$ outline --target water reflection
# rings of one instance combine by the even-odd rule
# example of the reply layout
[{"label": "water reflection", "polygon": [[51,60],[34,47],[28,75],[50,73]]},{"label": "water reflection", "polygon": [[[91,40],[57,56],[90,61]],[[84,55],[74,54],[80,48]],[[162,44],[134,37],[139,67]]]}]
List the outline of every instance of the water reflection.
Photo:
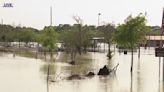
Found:
[{"label": "water reflection", "polygon": [[[93,72],[97,73],[99,69],[103,67],[103,65],[108,65],[109,68],[113,68],[118,62],[120,64],[116,74],[111,74],[110,76],[104,77],[100,76],[96,76],[92,78],[86,78],[82,80],[74,80],[70,81],[64,80],[52,83],[50,86],[51,91],[57,90],[61,92],[71,92],[78,92],[76,91],[85,92],[89,92],[94,90],[94,92],[157,92],[159,88],[158,83],[158,63],[159,65],[158,59],[154,56],[153,51],[154,53],[153,49],[150,51],[146,51],[143,49],[141,49],[141,55],[140,59],[138,59],[138,55],[136,52],[134,55],[134,68],[133,75],[131,75],[130,70],[130,65],[131,61],[130,60],[131,55],[129,52],[127,55],[116,53],[112,60],[108,60],[105,55],[107,53],[90,53],[90,54],[92,58],[87,60],[85,59],[78,62],[80,62],[79,64],[74,66],[67,64],[67,62],[60,62],[60,60],[56,63],[54,65],[58,71],[53,71],[57,73],[58,73],[60,77],[64,78],[72,74],[79,74],[83,76],[84,75],[88,72],[91,71],[95,71]],[[88,86],[92,85],[92,88],[88,88]],[[66,89],[65,90],[60,87],[59,86],[59,85]],[[87,63],[83,63],[84,60]],[[55,76],[57,75],[52,75]]]},{"label": "water reflection", "polygon": [[0,92],[44,92],[46,91],[46,87],[43,80],[42,79],[42,75],[39,71],[40,66],[43,64],[40,60],[33,59],[29,58],[22,57],[16,56],[18,57],[13,58],[13,54],[6,54],[4,52],[2,56],[0,56],[0,77]]},{"label": "water reflection", "polygon": [[[77,62],[79,63],[75,65],[71,65],[67,62],[69,61],[63,61],[62,62],[63,58],[59,58],[56,62],[49,62],[50,66],[50,77],[51,79],[49,80],[57,81],[66,79],[68,76],[76,74],[80,75],[84,75],[88,73],[88,71],[93,71],[92,64],[92,60],[87,58],[84,54],[84,57],[83,55],[81,59],[81,57],[76,57],[78,58]],[[44,72],[43,73],[46,75],[47,74],[48,64],[46,64],[42,66],[40,70]],[[64,52],[63,54],[65,54]]]},{"label": "water reflection", "polygon": [[[82,57],[77,57],[78,64],[74,65],[67,64],[70,60],[69,56],[64,53],[60,53],[60,55],[55,62],[46,62],[41,58],[36,59],[29,57],[31,58],[22,57],[17,55],[13,59],[13,54],[7,53],[0,53],[0,77],[1,75],[0,82],[1,80],[0,87],[1,85],[0,91],[3,92],[48,92],[46,91],[52,92],[56,91],[57,92],[163,92],[164,88],[162,80],[160,79],[160,85],[159,82],[159,58],[155,57],[154,53],[154,49],[152,48],[146,50],[141,47],[141,56],[138,60],[138,53],[134,53],[134,69],[132,77],[130,71],[131,58],[131,54],[129,52],[126,56],[122,53],[118,54],[117,49],[111,61],[106,56],[107,53],[99,53],[97,52],[93,53],[89,53],[86,55],[82,55]],[[84,76],[90,71],[92,71],[97,74],[98,70],[106,65],[111,69],[119,63],[118,69],[114,75],[114,73],[107,76],[100,76],[96,75],[90,78]],[[73,74],[78,74],[85,78],[80,80],[66,80],[66,78]],[[49,79],[50,80],[46,81],[47,75],[48,63],[49,65]],[[160,77],[162,78],[162,69]]]},{"label": "water reflection", "polygon": [[142,83],[141,79],[140,75],[141,77],[140,70],[140,59],[138,60],[137,69],[137,74],[136,78],[137,76],[136,82],[137,80],[137,91],[140,92],[141,92],[142,88]]},{"label": "water reflection", "polygon": [[118,92],[119,91],[118,86],[118,81],[116,75],[112,74],[108,75],[110,76],[107,76],[103,77],[105,76],[100,76],[99,79],[100,84],[99,82],[99,89],[98,87],[99,91],[100,92]]},{"label": "water reflection", "polygon": [[56,74],[56,69],[57,71],[55,64],[52,62],[48,63],[45,63],[45,64],[41,66],[40,71],[43,72],[44,76],[45,74],[45,80],[47,78],[48,68],[49,66],[49,76],[48,74],[49,78],[50,81],[55,81],[56,78],[58,74]]}]

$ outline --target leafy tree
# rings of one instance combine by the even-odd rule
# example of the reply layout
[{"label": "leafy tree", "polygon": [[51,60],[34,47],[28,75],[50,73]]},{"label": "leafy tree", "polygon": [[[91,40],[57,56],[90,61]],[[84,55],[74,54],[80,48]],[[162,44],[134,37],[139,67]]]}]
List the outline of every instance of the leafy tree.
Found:
[{"label": "leafy tree", "polygon": [[108,45],[108,52],[107,56],[110,60],[112,58],[111,53],[111,52],[110,48],[112,43],[113,37],[113,35],[116,30],[114,26],[115,25],[109,24],[101,26],[98,27],[99,32],[100,30],[99,35],[103,37],[104,37],[105,44],[106,42]]},{"label": "leafy tree", "polygon": [[148,29],[148,27],[146,25],[146,21],[145,16],[144,16],[141,14],[137,15],[139,16],[134,17],[130,16],[126,18],[128,19],[126,19],[124,24],[119,25],[117,28],[117,30],[115,34],[115,38],[114,38],[116,42],[118,45],[123,47],[128,48],[131,50],[131,73],[133,69],[133,51],[137,46],[139,44],[145,39],[145,35]]},{"label": "leafy tree", "polygon": [[69,31],[65,31],[62,36],[62,40],[64,44],[65,49],[67,53],[70,53],[71,57],[71,61],[74,65],[75,62],[75,59],[77,51],[76,44],[77,46],[77,41],[76,36],[77,38],[77,32],[75,30],[71,30]]},{"label": "leafy tree", "polygon": [[78,25],[77,24],[73,26],[73,28],[72,26],[70,30],[64,32],[62,36],[62,40],[64,44],[66,51],[66,52],[70,53],[71,57],[71,63],[74,64],[75,64],[75,60],[77,52],[80,54],[81,54],[81,47],[82,47],[81,43],[79,35],[80,37],[80,33],[78,29]]},{"label": "leafy tree", "polygon": [[75,20],[77,24],[74,24],[74,28],[73,26],[74,30],[77,30],[79,32],[76,32],[76,34],[78,37],[77,36],[78,41],[76,45],[76,47],[80,55],[81,55],[82,47],[81,49],[82,45],[82,26],[83,20],[78,16],[73,16],[74,21]]},{"label": "leafy tree", "polygon": [[[75,64],[75,60],[76,56],[77,53],[82,54],[82,52],[86,52],[85,53],[87,52],[87,48],[90,44],[90,40],[92,37],[92,31],[90,31],[90,28],[86,25],[84,26],[78,26],[80,25],[78,24],[74,24],[71,28],[66,31],[63,32],[61,36],[61,39],[64,44],[64,45],[66,52],[70,53],[71,57],[71,63],[74,64]],[[80,31],[79,28],[79,27],[80,27]]]},{"label": "leafy tree", "polygon": [[59,34],[60,33],[64,31],[70,30],[71,29],[71,25],[67,24],[58,24],[60,25],[56,26],[56,30]]},{"label": "leafy tree", "polygon": [[63,34],[65,34],[66,35],[62,37],[65,47],[68,53],[69,51],[71,55],[71,64],[75,64],[75,59],[77,51],[81,56],[82,48],[82,19],[78,16],[73,16],[73,18],[76,22],[78,24],[74,24],[72,28],[71,26],[71,29]]},{"label": "leafy tree", "polygon": [[45,27],[41,34],[41,38],[40,39],[41,42],[40,42],[44,48],[45,51],[49,50],[47,51],[51,52],[51,57],[52,55],[53,48],[54,50],[56,48],[56,44],[58,40],[58,36],[54,29],[52,28],[54,27],[49,26],[51,27]]},{"label": "leafy tree", "polygon": [[20,33],[19,35],[20,39],[21,42],[25,42],[26,44],[26,46],[29,42],[33,42],[36,41],[36,37],[34,31],[33,30],[28,28],[24,28]]},{"label": "leafy tree", "polygon": [[91,39],[92,39],[94,35],[93,30],[94,29],[90,28],[91,27],[86,25],[82,27],[81,36],[82,37],[81,42],[81,48],[83,48],[83,50],[86,54],[87,51],[87,48],[92,45],[91,43]]},{"label": "leafy tree", "polygon": [[161,35],[161,27],[157,26],[149,26],[149,29],[152,29],[146,34],[149,35]]}]

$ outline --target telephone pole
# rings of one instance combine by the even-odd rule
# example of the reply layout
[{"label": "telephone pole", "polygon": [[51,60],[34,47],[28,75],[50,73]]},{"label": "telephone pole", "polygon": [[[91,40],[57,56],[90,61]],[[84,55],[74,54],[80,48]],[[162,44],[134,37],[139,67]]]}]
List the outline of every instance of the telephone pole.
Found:
[{"label": "telephone pole", "polygon": [[98,13],[98,27],[100,24],[100,17],[101,13]]},{"label": "telephone pole", "polygon": [[50,26],[52,26],[52,5],[50,8]]}]

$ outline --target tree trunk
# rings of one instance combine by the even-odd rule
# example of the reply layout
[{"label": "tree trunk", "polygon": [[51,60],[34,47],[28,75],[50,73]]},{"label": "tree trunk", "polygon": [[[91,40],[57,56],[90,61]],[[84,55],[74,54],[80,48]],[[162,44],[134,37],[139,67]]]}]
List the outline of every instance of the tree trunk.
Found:
[{"label": "tree trunk", "polygon": [[94,39],[94,52],[96,52],[95,49],[96,47],[96,43]]},{"label": "tree trunk", "polygon": [[70,64],[75,65],[75,52],[72,48],[71,53],[71,60]]},{"label": "tree trunk", "polygon": [[53,60],[53,54],[52,49],[49,49],[50,55],[51,60]]},{"label": "tree trunk", "polygon": [[104,54],[105,52],[105,41],[104,43]]},{"label": "tree trunk", "polygon": [[110,43],[108,41],[108,52],[107,56],[110,60],[112,58],[111,53],[110,47]]},{"label": "tree trunk", "polygon": [[49,74],[50,68],[50,64],[48,62],[47,73],[47,92],[49,92]]},{"label": "tree trunk", "polygon": [[38,52],[36,50],[36,59],[38,59]]},{"label": "tree trunk", "polygon": [[80,56],[82,51],[81,52],[82,47],[81,49],[82,43],[82,34],[81,30],[82,32],[81,28],[81,24],[79,24],[80,37],[80,43],[79,50]]},{"label": "tree trunk", "polygon": [[74,56],[73,54],[74,62],[75,62],[76,55],[76,51],[74,51]]},{"label": "tree trunk", "polygon": [[18,49],[20,55],[20,40],[18,46],[19,44],[19,51]]},{"label": "tree trunk", "polygon": [[131,73],[133,70],[133,46],[131,49]]},{"label": "tree trunk", "polygon": [[44,56],[46,61],[46,51],[44,51]]},{"label": "tree trunk", "polygon": [[84,46],[84,53],[87,53],[87,46]]},{"label": "tree trunk", "polygon": [[114,55],[115,53],[116,45],[114,45]]},{"label": "tree trunk", "polygon": [[37,43],[36,52],[36,60],[38,58],[39,48],[39,43]]},{"label": "tree trunk", "polygon": [[71,63],[73,60],[73,51],[71,51]]},{"label": "tree trunk", "polygon": [[140,58],[140,45],[139,47],[138,58]]}]

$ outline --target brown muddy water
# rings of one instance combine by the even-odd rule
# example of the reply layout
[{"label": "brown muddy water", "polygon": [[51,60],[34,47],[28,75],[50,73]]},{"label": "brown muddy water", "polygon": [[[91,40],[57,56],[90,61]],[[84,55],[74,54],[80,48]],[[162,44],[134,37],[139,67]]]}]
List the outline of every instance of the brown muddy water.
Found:
[{"label": "brown muddy water", "polygon": [[[108,60],[106,56],[106,52],[102,53],[94,52],[96,53],[89,53],[80,57],[78,55],[77,60],[78,64],[73,66],[68,63],[70,58],[63,53],[59,53],[56,61],[50,63],[50,72],[49,81],[47,82],[47,61],[45,62],[44,60],[26,57],[16,56],[14,58],[12,53],[1,53],[0,56],[0,92],[48,92],[46,91],[53,92],[164,92],[163,90],[162,71],[163,60],[161,57],[161,67],[160,80],[159,77],[159,58],[154,56],[154,48],[150,48],[146,49],[141,48],[141,56],[138,60],[138,53],[134,53],[134,68],[133,75],[131,78],[130,70],[131,58],[131,54],[124,55],[123,53],[118,53],[117,50],[113,52],[113,56],[112,60]],[[119,63],[119,65],[115,74],[113,73],[108,76],[100,76],[96,75],[90,78],[83,76],[90,71],[97,73],[99,69],[103,67],[104,65],[108,65],[108,68],[112,68]],[[66,78],[73,74],[78,74],[84,78],[80,80],[67,80]]]}]

